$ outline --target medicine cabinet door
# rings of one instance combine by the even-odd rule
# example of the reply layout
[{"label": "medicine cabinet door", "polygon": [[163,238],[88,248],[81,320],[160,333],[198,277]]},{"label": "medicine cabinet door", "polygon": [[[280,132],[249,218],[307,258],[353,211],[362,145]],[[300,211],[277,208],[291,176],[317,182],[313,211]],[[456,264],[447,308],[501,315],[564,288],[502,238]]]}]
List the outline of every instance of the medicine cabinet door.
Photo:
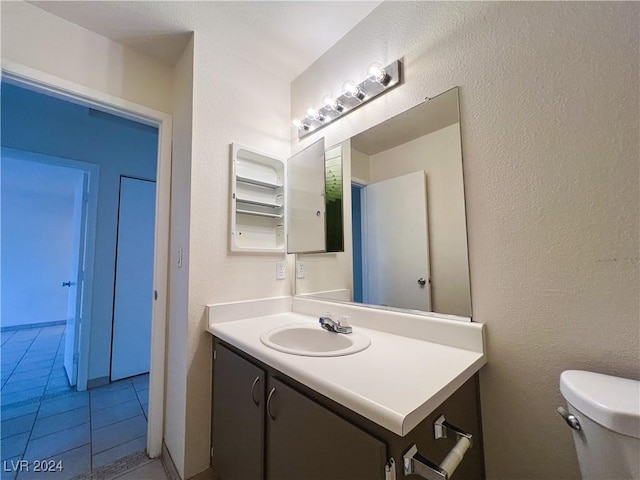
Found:
[{"label": "medicine cabinet door", "polygon": [[289,159],[287,166],[287,196],[288,228],[287,249],[288,253],[326,252],[325,217],[325,154],[324,139],[321,139]]}]

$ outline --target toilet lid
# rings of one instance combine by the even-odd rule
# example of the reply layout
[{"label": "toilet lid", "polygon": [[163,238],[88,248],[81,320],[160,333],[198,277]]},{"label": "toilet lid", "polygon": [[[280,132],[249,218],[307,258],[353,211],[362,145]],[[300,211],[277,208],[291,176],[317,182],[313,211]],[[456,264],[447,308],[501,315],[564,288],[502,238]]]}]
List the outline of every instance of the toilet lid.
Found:
[{"label": "toilet lid", "polygon": [[624,435],[640,438],[640,382],[633,380],[591,372],[575,370],[562,371],[560,382],[560,390],[565,399],[578,410],[597,423],[609,429]]}]

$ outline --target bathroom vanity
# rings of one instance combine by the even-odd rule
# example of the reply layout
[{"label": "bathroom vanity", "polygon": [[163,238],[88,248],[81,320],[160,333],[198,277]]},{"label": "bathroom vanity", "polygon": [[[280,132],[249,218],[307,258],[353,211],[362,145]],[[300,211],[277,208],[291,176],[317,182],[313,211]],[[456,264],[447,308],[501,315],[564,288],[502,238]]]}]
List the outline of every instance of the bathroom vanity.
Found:
[{"label": "bathroom vanity", "polygon": [[232,147],[231,251],[296,253],[295,296],[209,306],[208,330],[214,337],[212,420],[212,466],[221,479],[315,480],[393,479],[416,475],[432,480],[484,478],[477,372],[486,362],[483,324],[472,323],[461,146],[458,89],[453,88],[328,149],[321,137],[287,160],[284,172],[279,161],[237,146]]},{"label": "bathroom vanity", "polygon": [[476,372],[486,363],[483,345],[483,325],[417,314],[378,310],[355,305],[331,306],[338,313],[351,316],[352,332],[370,339],[370,344],[363,350],[347,355],[323,356],[286,353],[267,346],[264,335],[301,326],[313,328],[330,339],[340,335],[322,330],[317,319],[331,304],[319,300],[286,297],[209,306],[209,331],[214,337],[214,350],[212,423],[213,467],[221,479],[390,479],[403,477],[403,456],[414,443],[421,454],[437,466],[456,443],[456,438],[435,440],[434,423],[441,415],[472,437],[472,446],[455,472],[456,478],[483,479],[484,471]]}]

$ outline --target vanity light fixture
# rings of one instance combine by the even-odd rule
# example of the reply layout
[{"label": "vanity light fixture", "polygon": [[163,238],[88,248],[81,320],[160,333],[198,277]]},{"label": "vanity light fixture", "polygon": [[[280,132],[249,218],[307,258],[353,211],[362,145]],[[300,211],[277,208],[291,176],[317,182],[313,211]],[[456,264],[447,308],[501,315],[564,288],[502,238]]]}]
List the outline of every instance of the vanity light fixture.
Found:
[{"label": "vanity light fixture", "polygon": [[336,98],[328,94],[322,98],[322,106],[317,109],[312,106],[306,109],[306,115],[303,120],[295,119],[291,122],[298,132],[299,139],[323,127],[376,97],[385,93],[401,83],[401,63],[399,59],[384,67],[377,62],[371,64],[368,68],[367,73],[368,77],[359,83],[349,81],[344,83],[342,94]]}]

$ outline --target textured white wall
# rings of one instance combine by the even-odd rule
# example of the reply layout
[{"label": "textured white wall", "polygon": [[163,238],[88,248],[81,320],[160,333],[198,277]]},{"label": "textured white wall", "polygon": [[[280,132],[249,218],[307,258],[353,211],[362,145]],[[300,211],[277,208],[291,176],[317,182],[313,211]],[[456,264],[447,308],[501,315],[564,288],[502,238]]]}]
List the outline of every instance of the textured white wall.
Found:
[{"label": "textured white wall", "polygon": [[492,3],[388,2],[380,6],[292,84],[292,116],[299,116],[307,104],[317,104],[327,91],[337,92],[345,78],[361,79],[369,62],[405,58],[405,84],[299,144],[294,138],[294,151],[323,134],[332,145],[455,85],[460,86],[461,117],[474,320],[487,324],[488,365],[482,370],[480,386],[488,479],[578,479],[579,473],[570,431],[554,410],[562,401],[558,386],[560,371],[576,367],[639,379],[639,196],[639,42],[640,4],[594,2]]},{"label": "textured white wall", "polygon": [[290,268],[287,280],[275,280],[276,262],[286,258],[286,254],[231,254],[229,249],[230,169],[230,143],[237,142],[286,160],[290,152],[290,83],[273,76],[251,63],[225,50],[224,45],[216,44],[214,32],[202,30],[195,32],[193,86],[193,136],[192,147],[189,264],[189,303],[187,364],[187,382],[185,468],[186,479],[209,466],[212,345],[211,336],[206,331],[206,304],[292,294],[292,272]]},{"label": "textured white wall", "polygon": [[[191,176],[193,97],[193,62],[194,42],[192,38],[175,67],[173,82],[174,88],[173,97],[172,178],[170,245],[169,304],[169,315],[167,327],[166,374],[165,442],[173,461],[183,478],[185,457],[188,354],[189,280],[190,264],[189,246],[190,232]],[[183,252],[182,268],[178,268],[176,260],[179,247]]]},{"label": "textured white wall", "polygon": [[370,181],[370,177],[369,156],[356,150],[351,149],[351,178],[369,183]]},{"label": "textured white wall", "polygon": [[23,1],[11,1],[1,3],[1,19],[2,59],[12,61],[85,86],[159,110],[165,112],[171,112],[171,67],[163,64],[77,25],[55,16]]}]

